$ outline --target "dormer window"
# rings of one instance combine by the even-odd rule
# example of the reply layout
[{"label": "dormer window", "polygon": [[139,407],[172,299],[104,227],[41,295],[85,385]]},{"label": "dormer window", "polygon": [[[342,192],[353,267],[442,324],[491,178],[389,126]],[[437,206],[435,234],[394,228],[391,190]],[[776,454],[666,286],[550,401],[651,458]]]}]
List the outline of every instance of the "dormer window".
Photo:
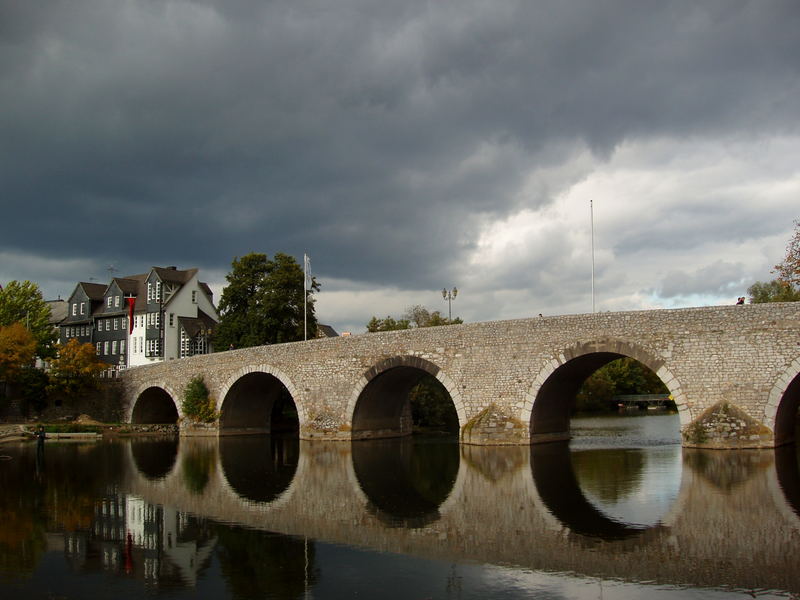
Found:
[{"label": "dormer window", "polygon": [[76,316],[77,312],[77,304],[73,304],[72,307],[72,316]]},{"label": "dormer window", "polygon": [[107,299],[107,307],[112,307],[112,303],[113,297],[109,296]]},{"label": "dormer window", "polygon": [[114,306],[118,308],[120,305],[120,296],[116,295],[118,296],[114,296]]}]

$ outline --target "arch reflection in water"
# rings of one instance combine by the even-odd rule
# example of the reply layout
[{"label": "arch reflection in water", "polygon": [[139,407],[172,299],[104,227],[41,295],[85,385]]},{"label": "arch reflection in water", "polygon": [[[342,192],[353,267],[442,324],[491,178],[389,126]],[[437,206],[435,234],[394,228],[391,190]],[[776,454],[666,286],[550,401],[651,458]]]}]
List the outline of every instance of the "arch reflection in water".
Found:
[{"label": "arch reflection in water", "polygon": [[661,522],[678,496],[681,482],[682,465],[680,445],[659,447],[628,449],[604,449],[571,451],[571,461],[577,482],[587,499],[602,512],[614,520],[636,526],[654,526]]},{"label": "arch reflection in water", "polygon": [[787,503],[796,515],[800,516],[800,467],[798,467],[798,452],[800,452],[800,446],[794,444],[781,446],[775,449],[775,463],[778,481]]},{"label": "arch reflection in water", "polygon": [[172,470],[175,464],[178,452],[178,439],[175,435],[169,437],[147,438],[139,438],[130,442],[131,451],[135,465],[139,472],[148,479],[161,479],[167,476]]},{"label": "arch reflection in water", "polygon": [[296,472],[299,456],[299,440],[293,436],[287,437],[264,435],[257,436],[240,436],[220,437],[219,442],[220,460],[224,476],[230,486],[241,498],[258,503],[268,503],[279,497],[290,485]]},{"label": "arch reflection in water", "polygon": [[401,438],[384,440],[360,441],[352,443],[352,456],[355,473],[361,489],[369,501],[368,510],[386,524],[393,527],[420,528],[439,519],[439,508],[449,495],[457,478],[460,460],[458,444],[448,439]]},{"label": "arch reflection in water", "polygon": [[[650,515],[645,519],[636,518],[636,514],[625,510],[625,500],[634,497],[642,492],[644,482],[651,480],[649,476],[640,477],[638,483],[636,471],[644,469],[645,460],[638,457],[620,460],[618,456],[607,456],[620,450],[593,450],[576,453],[574,458],[566,442],[531,445],[531,465],[534,481],[538,494],[549,511],[566,527],[576,534],[609,541],[626,539],[640,534],[649,529],[660,527],[659,521]],[[666,514],[672,502],[677,497],[680,485],[680,461],[669,478],[674,482],[671,490],[660,499],[660,516]],[[614,465],[629,469],[628,474],[612,475]],[[599,506],[592,502],[582,488],[583,483],[589,495]],[[675,461],[668,457],[667,463],[675,465]],[[670,453],[681,452],[670,448]]]}]

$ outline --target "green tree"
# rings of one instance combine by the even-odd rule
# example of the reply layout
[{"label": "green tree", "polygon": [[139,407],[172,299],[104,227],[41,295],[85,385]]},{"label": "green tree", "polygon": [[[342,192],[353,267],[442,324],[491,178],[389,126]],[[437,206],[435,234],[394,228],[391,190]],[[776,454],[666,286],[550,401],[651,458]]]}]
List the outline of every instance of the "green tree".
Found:
[{"label": "green tree", "polygon": [[[214,343],[218,352],[232,347],[238,348],[303,340],[304,336],[304,274],[302,268],[292,256],[277,252],[271,260],[266,254],[251,253],[232,261],[232,270],[226,277],[228,284],[223,290],[219,305],[220,321],[214,336]],[[313,277],[308,287],[307,308],[308,337],[315,337],[317,329],[313,293],[319,290],[319,285]]]},{"label": "green tree", "polygon": [[584,382],[576,397],[576,409],[582,411],[589,411],[610,410],[614,408],[612,400],[615,395],[638,394],[668,394],[669,390],[655,373],[633,358],[623,357],[607,364],[596,371]]},{"label": "green tree", "polygon": [[463,323],[463,320],[457,317],[450,321],[441,315],[439,311],[430,312],[421,305],[414,305],[407,308],[400,319],[395,319],[389,315],[383,319],[379,319],[373,316],[366,326],[368,332],[389,331],[423,327],[428,327]]},{"label": "green tree", "polygon": [[373,316],[367,324],[367,332],[374,332],[385,331],[404,330],[410,328],[410,323],[408,320],[404,319],[397,320],[390,316],[383,319],[379,319]]},{"label": "green tree", "polygon": [[750,297],[751,303],[784,302],[800,301],[800,290],[796,289],[789,283],[781,279],[775,279],[768,282],[757,282],[748,288],[747,292]]},{"label": "green tree", "polygon": [[215,407],[215,402],[210,396],[209,391],[205,383],[202,375],[196,375],[188,383],[184,391],[182,405],[182,409],[185,416],[197,422],[209,423],[215,421],[218,417]]},{"label": "green tree", "polygon": [[29,281],[19,282],[15,280],[8,283],[4,288],[0,289],[0,326],[8,326],[14,323],[21,323],[32,332],[37,344],[36,355],[46,359],[55,356],[55,343],[58,335],[50,322],[50,309],[44,301],[38,285]]}]

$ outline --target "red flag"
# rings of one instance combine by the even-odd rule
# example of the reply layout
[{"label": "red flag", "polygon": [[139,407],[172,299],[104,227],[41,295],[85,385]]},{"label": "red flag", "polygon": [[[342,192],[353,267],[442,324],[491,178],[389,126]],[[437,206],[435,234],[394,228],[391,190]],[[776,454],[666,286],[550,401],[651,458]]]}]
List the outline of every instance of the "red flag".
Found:
[{"label": "red flag", "polygon": [[130,296],[126,298],[128,303],[129,311],[129,335],[132,334],[133,329],[134,325],[134,314],[135,296]]}]

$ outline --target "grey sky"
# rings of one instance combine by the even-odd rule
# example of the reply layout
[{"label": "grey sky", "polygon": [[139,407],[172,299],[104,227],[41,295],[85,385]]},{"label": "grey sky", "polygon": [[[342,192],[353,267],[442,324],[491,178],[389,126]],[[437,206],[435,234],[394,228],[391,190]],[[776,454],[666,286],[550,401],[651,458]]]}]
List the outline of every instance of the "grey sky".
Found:
[{"label": "grey sky", "polygon": [[4,217],[0,226],[0,280],[32,279],[50,296],[69,294],[76,280],[107,279],[109,263],[127,274],[155,265],[198,266],[218,290],[233,257],[252,251],[310,254],[321,288],[318,317],[340,329],[360,330],[372,314],[399,314],[408,303],[444,308],[437,288],[460,286],[455,312],[471,320],[589,310],[589,198],[595,201],[597,296],[602,310],[732,301],[781,258],[800,207],[800,5],[794,0],[678,2],[544,2],[232,1],[84,0],[28,2],[0,0],[0,185]]}]

